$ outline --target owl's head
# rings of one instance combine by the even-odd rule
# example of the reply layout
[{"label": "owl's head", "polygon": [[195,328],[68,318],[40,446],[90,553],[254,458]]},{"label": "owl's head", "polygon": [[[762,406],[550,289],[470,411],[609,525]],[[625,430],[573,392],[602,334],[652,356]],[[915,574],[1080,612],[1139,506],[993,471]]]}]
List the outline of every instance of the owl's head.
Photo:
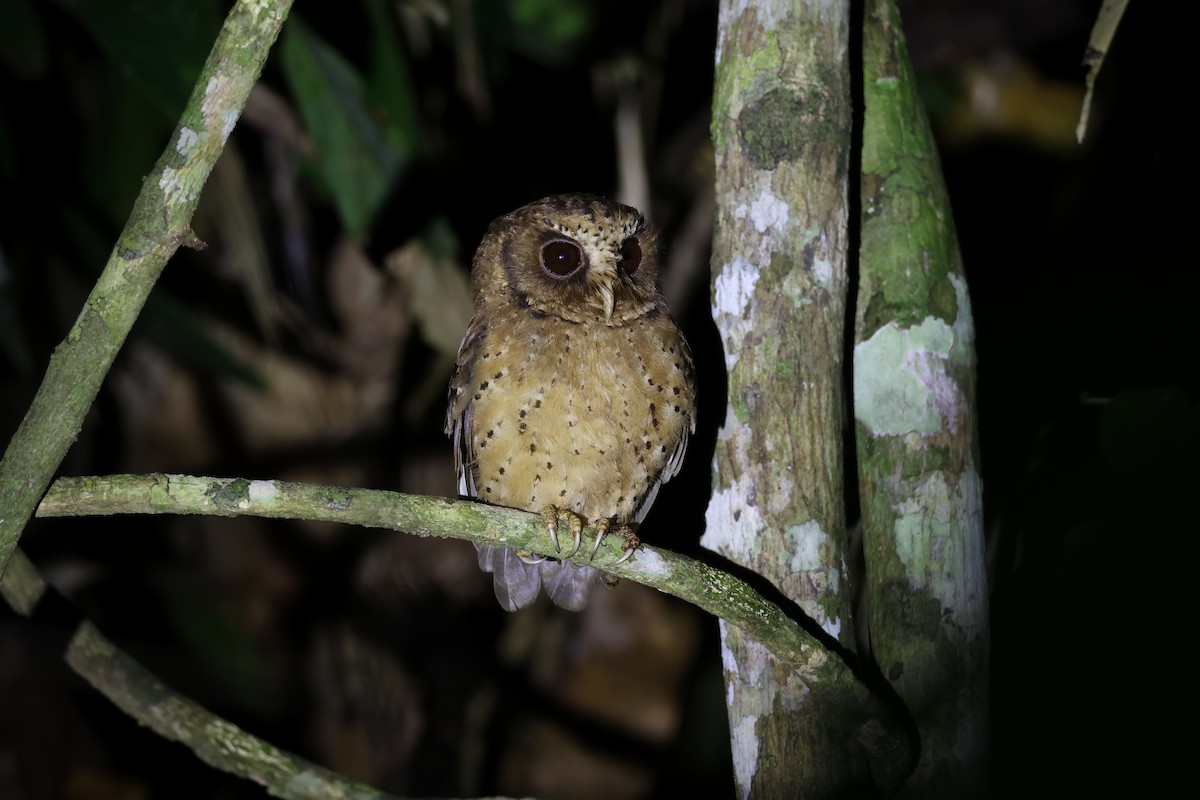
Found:
[{"label": "owl's head", "polygon": [[658,233],[637,210],[596,195],[568,194],[547,197],[494,220],[475,255],[473,271],[477,306],[503,302],[573,322],[596,322],[616,327],[664,307],[656,285],[658,265]]}]

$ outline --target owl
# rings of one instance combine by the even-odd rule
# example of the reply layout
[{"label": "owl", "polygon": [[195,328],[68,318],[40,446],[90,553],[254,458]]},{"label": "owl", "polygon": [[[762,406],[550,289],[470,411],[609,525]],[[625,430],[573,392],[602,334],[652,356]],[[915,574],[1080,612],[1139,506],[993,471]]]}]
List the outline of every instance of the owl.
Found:
[{"label": "owl", "polygon": [[[580,547],[582,527],[590,522],[599,532],[591,551],[593,559],[606,532],[625,536],[624,561],[640,543],[635,532],[663,483],[679,471],[696,418],[694,369],[689,346],[671,318],[657,284],[659,234],[635,209],[592,194],[566,194],[541,199],[493,221],[475,254],[472,269],[474,315],[461,345],[449,391],[446,432],[453,440],[460,494],[489,503],[543,514],[549,536],[545,555],[477,544],[480,567],[493,574],[495,594],[501,605],[512,612],[533,603],[542,588],[561,607],[580,611],[604,573],[597,567],[569,563]],[[566,553],[560,548],[559,524],[564,522],[572,541]]]}]

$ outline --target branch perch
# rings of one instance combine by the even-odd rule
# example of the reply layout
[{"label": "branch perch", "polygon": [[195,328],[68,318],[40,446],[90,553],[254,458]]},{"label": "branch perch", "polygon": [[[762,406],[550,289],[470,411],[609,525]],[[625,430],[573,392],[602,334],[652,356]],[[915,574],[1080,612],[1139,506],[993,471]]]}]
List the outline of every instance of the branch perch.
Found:
[{"label": "branch perch", "polygon": [[[39,517],[93,516],[135,514],[238,516],[320,520],[406,532],[413,535],[464,539],[532,550],[545,550],[546,534],[542,517],[528,512],[477,503],[381,491],[266,480],[153,474],[63,478],[53,484],[36,512]],[[854,707],[869,711],[856,724],[860,730],[858,740],[885,785],[894,785],[907,771],[912,755],[909,742],[889,709],[860,682],[847,665],[781,609],[738,578],[683,555],[645,545],[627,562],[610,567],[621,555],[622,544],[614,540],[602,545],[594,563],[575,556],[574,563],[599,564],[607,571],[683,599],[745,630],[794,671],[812,691],[854,695]],[[122,684],[104,680],[105,670],[77,657],[70,663],[94,686],[133,716],[152,725],[154,707],[128,701]],[[40,577],[19,550],[12,570],[0,580],[0,593],[15,606],[40,592]],[[155,678],[118,650],[116,658],[129,662],[120,669],[140,671],[129,683],[157,683]],[[188,742],[199,756],[215,766],[240,774],[246,773],[211,760],[213,748],[202,749]],[[75,638],[85,645],[95,641],[99,634],[86,622]],[[13,585],[18,576],[32,577],[38,586]],[[271,745],[249,737],[252,746],[276,751]],[[286,796],[309,797],[266,783]],[[179,697],[189,710],[195,705]]]},{"label": "branch perch", "polygon": [[[538,514],[468,501],[458,501],[385,491],[266,480],[153,474],[62,478],[53,484],[36,512],[39,517],[92,516],[127,514],[157,514],[260,517],[320,520],[399,531],[422,537],[456,538],[542,552],[547,544],[544,522]],[[685,600],[752,633],[772,652],[795,667],[806,681],[853,680],[849,670],[838,658],[831,658],[822,644],[791,618],[741,580],[718,569],[674,552],[643,545],[628,562],[603,569]],[[612,537],[602,545],[593,563],[583,554],[570,560],[583,565],[607,565],[620,558],[622,544]],[[595,536],[595,528],[588,528],[584,536]]]}]

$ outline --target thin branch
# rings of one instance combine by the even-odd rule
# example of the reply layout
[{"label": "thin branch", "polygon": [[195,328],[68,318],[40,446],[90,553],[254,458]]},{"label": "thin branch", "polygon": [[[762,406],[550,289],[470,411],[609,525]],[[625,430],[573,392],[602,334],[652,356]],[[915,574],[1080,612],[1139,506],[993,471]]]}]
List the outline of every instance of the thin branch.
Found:
[{"label": "thin branch", "polygon": [[240,0],[227,17],[169,144],[143,185],[128,221],[111,254],[107,264],[65,340],[56,349],[35,399],[0,461],[0,574],[4,571],[33,510],[78,433],[102,383],[165,264],[181,245],[200,245],[189,227],[201,190],[239,116],[291,6],[292,0]]},{"label": "thin branch", "polygon": [[[166,687],[151,673],[100,633],[90,621],[82,620],[72,637],[63,656],[72,669],[122,710],[164,738],[184,744],[210,766],[250,780],[266,788],[270,794],[292,800],[322,800],[330,797],[351,800],[384,800],[391,796],[285,752],[215,715],[188,698]],[[20,615],[29,616],[48,588],[27,556],[19,548],[13,553],[8,569],[0,581],[0,594]]]},{"label": "thin branch", "polygon": [[73,669],[124,711],[165,738],[183,743],[210,766],[253,781],[267,788],[272,795],[290,798],[351,798],[363,800],[391,797],[379,790],[360,784],[288,753],[252,735],[166,687],[141,665],[106,639],[89,621],[80,625],[67,648],[65,658]]}]

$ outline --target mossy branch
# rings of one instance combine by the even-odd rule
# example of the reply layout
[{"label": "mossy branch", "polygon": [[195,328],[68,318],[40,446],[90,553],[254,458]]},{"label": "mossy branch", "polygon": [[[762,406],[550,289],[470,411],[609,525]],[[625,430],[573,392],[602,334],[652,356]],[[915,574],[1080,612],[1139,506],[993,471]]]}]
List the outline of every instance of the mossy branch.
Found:
[{"label": "mossy branch", "polygon": [[[388,492],[276,481],[154,474],[66,478],[54,482],[36,512],[41,517],[137,514],[244,516],[320,520],[539,550],[546,548],[547,536],[540,515],[472,502]],[[910,758],[907,741],[883,702],[873,697],[843,661],[779,608],[737,577],[682,555],[643,545],[629,562],[612,565],[621,555],[622,543],[614,537],[600,546],[595,563],[580,555],[572,561],[601,564],[606,571],[672,594],[744,629],[779,659],[793,667],[803,682],[815,690],[856,695],[855,706],[875,709],[862,728],[874,734],[861,742],[887,784],[902,775]],[[75,633],[66,657],[73,669],[118,706],[165,737],[183,742],[209,765],[256,781],[281,798],[386,796],[291,755],[237,728],[168,688],[84,621]],[[0,595],[18,612],[29,616],[46,586],[23,552],[16,550],[9,570],[0,579]]]},{"label": "mossy branch", "polygon": [[4,571],[31,514],[77,435],[104,379],[167,261],[181,245],[199,245],[189,226],[202,189],[233,128],[288,13],[292,0],[240,0],[228,15],[167,148],[144,181],[135,205],[102,273],[71,330],[55,350],[37,394],[0,462],[0,574]]},{"label": "mossy branch", "polygon": [[[248,516],[328,521],[400,531],[414,535],[455,538],[544,552],[549,544],[543,520],[538,514],[479,503],[374,490],[266,480],[153,474],[66,478],[56,480],[37,509],[38,517],[149,514]],[[630,561],[610,567],[622,554],[622,541],[609,536],[592,561],[585,545],[572,562],[602,567],[606,571],[681,598],[749,632],[778,657],[792,665],[807,682],[849,679],[849,669],[798,623],[740,579],[713,567],[674,552],[643,545]],[[590,527],[584,533],[585,541],[596,532]]]},{"label": "mossy branch", "polygon": [[[284,751],[230,723],[162,684],[156,677],[99,632],[90,621],[83,620],[71,637],[63,657],[74,671],[126,713],[164,738],[182,743],[210,766],[252,781],[266,788],[271,795],[296,800],[325,800],[338,797],[347,800],[385,800],[392,796],[361,784]],[[18,548],[13,554],[7,571],[0,581],[0,595],[21,615],[30,616],[47,587],[26,555]]]}]

